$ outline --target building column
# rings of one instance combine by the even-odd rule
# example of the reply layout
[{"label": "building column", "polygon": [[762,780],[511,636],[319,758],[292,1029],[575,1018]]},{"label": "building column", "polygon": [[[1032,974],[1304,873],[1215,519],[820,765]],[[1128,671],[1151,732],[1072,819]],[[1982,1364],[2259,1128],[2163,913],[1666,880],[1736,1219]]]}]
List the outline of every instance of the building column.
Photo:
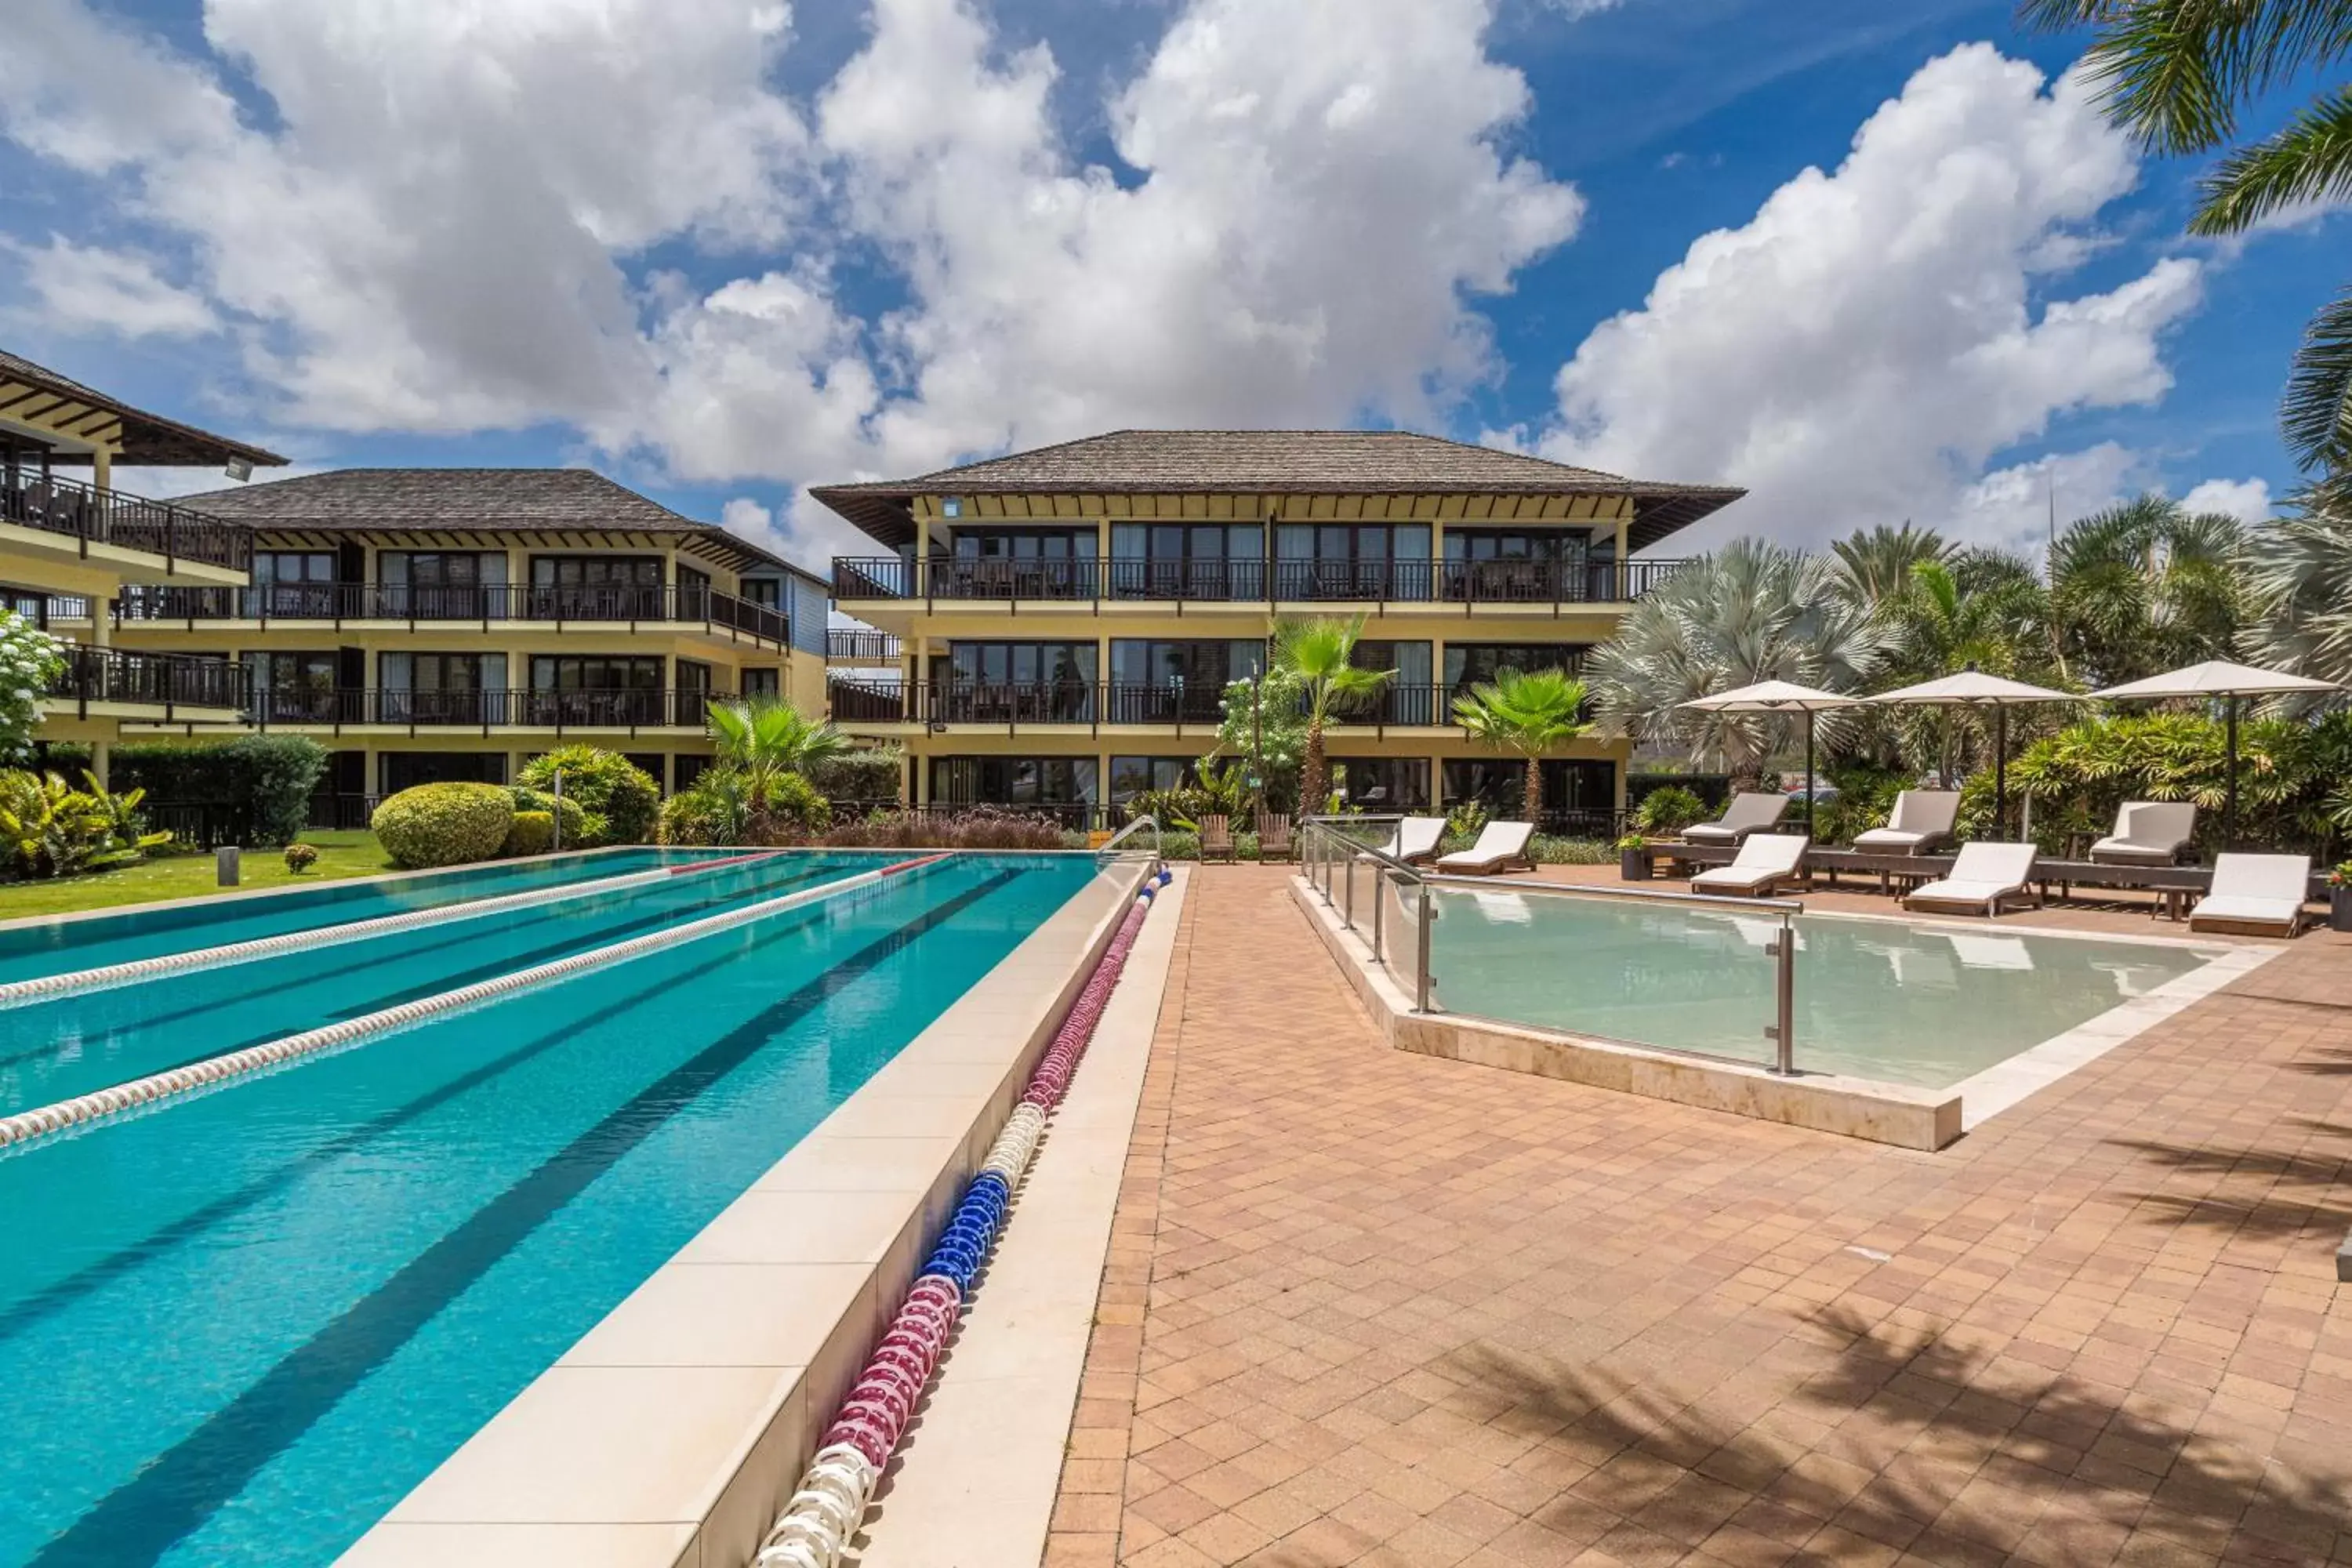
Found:
[{"label": "building column", "polygon": [[1431,812],[1442,815],[1444,811],[1443,779],[1444,755],[1433,752],[1428,760],[1428,775],[1427,782],[1429,806]]},{"label": "building column", "polygon": [[89,771],[102,789],[110,788],[110,743],[105,741],[93,741],[90,746]]},{"label": "building column", "polygon": [[908,750],[907,766],[913,777],[913,804],[918,806],[929,805],[930,799],[928,757]]},{"label": "building column", "polygon": [[1615,523],[1615,542],[1617,585],[1615,597],[1621,601],[1630,597],[1630,582],[1628,569],[1629,508],[1621,511]]},{"label": "building column", "polygon": [[92,455],[93,469],[92,484],[95,489],[103,492],[110,490],[111,453],[104,445],[94,447]]}]

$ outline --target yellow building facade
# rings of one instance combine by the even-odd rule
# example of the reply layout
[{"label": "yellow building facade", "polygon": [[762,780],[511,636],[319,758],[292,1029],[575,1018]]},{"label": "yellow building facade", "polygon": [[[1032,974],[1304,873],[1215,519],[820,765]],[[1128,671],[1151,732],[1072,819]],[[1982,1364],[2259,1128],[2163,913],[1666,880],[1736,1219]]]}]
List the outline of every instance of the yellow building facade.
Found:
[{"label": "yellow building facade", "polygon": [[[817,488],[814,493],[890,552],[835,559],[835,604],[881,634],[862,645],[866,669],[835,668],[832,711],[853,732],[905,745],[907,799],[923,805],[1007,803],[1102,826],[1139,790],[1173,785],[1213,742],[1227,684],[1262,671],[1272,628],[1286,616],[1362,616],[1357,662],[1395,672],[1381,698],[1328,733],[1340,795],[1365,809],[1432,810],[1471,801],[1517,812],[1524,765],[1474,745],[1451,719],[1454,695],[1503,668],[1578,668],[1584,650],[1612,636],[1627,607],[1680,564],[1645,552],[1742,493],[1730,488],[1651,483],[1402,432],[1125,431],[898,481]],[[1628,743],[1583,739],[1541,762],[1548,827],[1565,832],[1607,832],[1622,806]]]}]

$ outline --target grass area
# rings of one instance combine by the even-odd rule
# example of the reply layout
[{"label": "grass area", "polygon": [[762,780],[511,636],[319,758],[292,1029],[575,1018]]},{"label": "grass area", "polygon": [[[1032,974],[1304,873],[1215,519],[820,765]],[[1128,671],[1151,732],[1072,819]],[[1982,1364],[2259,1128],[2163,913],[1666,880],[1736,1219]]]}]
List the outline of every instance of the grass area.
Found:
[{"label": "grass area", "polygon": [[237,890],[216,887],[215,858],[209,853],[155,856],[135,865],[66,879],[0,883],[0,920],[63,913],[219,893],[311,884],[394,870],[372,832],[355,830],[308,833],[303,839],[320,850],[318,863],[299,876],[289,871],[278,849],[248,849],[242,860],[242,883]]}]

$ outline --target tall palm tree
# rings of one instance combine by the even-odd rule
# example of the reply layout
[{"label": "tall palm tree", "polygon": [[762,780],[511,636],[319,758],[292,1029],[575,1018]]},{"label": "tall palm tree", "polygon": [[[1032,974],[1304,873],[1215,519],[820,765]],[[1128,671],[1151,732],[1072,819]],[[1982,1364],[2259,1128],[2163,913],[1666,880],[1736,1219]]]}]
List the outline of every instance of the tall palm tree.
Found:
[{"label": "tall palm tree", "polygon": [[2253,531],[2247,547],[2249,587],[2258,607],[2243,640],[2248,653],[2261,661],[2315,679],[2352,685],[2352,508],[2322,488],[2296,497],[2297,510]]},{"label": "tall palm tree", "polygon": [[1478,683],[1454,701],[1454,715],[1474,742],[1517,754],[1525,761],[1524,821],[1540,821],[1542,786],[1539,764],[1541,757],[1585,732],[1591,726],[1581,718],[1588,695],[1585,684],[1556,668],[1524,673],[1508,668],[1499,670],[1494,682]]},{"label": "tall palm tree", "polygon": [[2242,531],[2236,520],[2222,514],[2192,514],[2167,497],[2148,496],[2078,520],[2055,540],[2050,559],[2049,585],[2052,655],[2062,671],[2099,685],[2117,684],[2183,664],[2227,656],[2246,612],[2249,595],[2242,564]]},{"label": "tall palm tree", "polygon": [[[1633,605],[1612,639],[1596,647],[1583,664],[1602,730],[1649,743],[1685,748],[1695,765],[1717,756],[1736,778],[1755,779],[1776,750],[1793,742],[1792,720],[1777,715],[1696,713],[1681,707],[1690,700],[1773,679],[1834,690],[1854,690],[1882,659],[1887,636],[1877,619],[1837,591],[1838,571],[1833,562],[1756,540],[1743,540],[1692,562]],[[1836,731],[1838,715],[1824,715],[1823,727]]]},{"label": "tall palm tree", "polygon": [[714,743],[717,763],[738,776],[746,797],[755,809],[763,809],[779,779],[786,773],[804,773],[847,749],[848,738],[830,721],[810,720],[787,703],[770,698],[756,698],[732,702],[713,702],[708,710],[708,728]]},{"label": "tall palm tree", "polygon": [[[2352,89],[2333,79],[2352,50],[2352,0],[2024,0],[2021,13],[2029,22],[2053,29],[2088,26],[2095,32],[2084,62],[2103,88],[2107,116],[2154,151],[2174,155],[2199,153],[2238,142],[2241,112],[2271,89],[2308,76],[2326,83],[2306,107],[2272,135],[2231,147],[2200,180],[2200,205],[2189,222],[2190,232],[2210,236],[2237,234],[2285,209],[2352,195]],[[2305,468],[2331,471],[2352,465],[2352,287],[2339,290],[2312,320],[2294,361],[2281,419],[2287,444]]]},{"label": "tall palm tree", "polygon": [[1307,711],[1307,726],[1299,804],[1301,816],[1322,811],[1330,787],[1323,731],[1331,717],[1357,710],[1378,696],[1393,678],[1395,671],[1359,668],[1350,662],[1362,630],[1364,616],[1351,619],[1328,618],[1278,621],[1274,630],[1273,668],[1298,680]]},{"label": "tall palm tree", "polygon": [[1881,525],[1856,531],[1831,546],[1839,568],[1839,589],[1849,600],[1865,610],[1875,610],[1904,593],[1909,585],[1911,568],[1925,562],[1948,560],[1953,548],[1934,530],[1916,528],[1907,521],[1897,529]]},{"label": "tall palm tree", "polygon": [[[2014,677],[2038,672],[2045,642],[2046,595],[2030,565],[2017,557],[1974,550],[1948,562],[1926,562],[1914,567],[1911,588],[1886,606],[1885,616],[1895,639],[1889,666],[1906,681],[1930,679],[1971,669]],[[1948,788],[1954,776],[1956,750],[1977,725],[1975,717],[1955,707],[1938,707],[1899,714],[1895,720],[1906,752],[1916,760],[1930,738],[1938,775]]]}]

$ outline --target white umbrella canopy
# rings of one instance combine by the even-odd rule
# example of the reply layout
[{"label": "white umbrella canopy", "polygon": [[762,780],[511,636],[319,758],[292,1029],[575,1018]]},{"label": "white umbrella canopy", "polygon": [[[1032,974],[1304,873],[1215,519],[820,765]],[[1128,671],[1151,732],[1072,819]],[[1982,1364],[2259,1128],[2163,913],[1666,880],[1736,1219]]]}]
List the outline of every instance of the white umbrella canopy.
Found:
[{"label": "white umbrella canopy", "polygon": [[1784,680],[1771,679],[1684,702],[1682,708],[1716,712],[1802,712],[1805,716],[1805,784],[1808,821],[1814,807],[1814,713],[1857,705],[1862,699],[1806,687]]},{"label": "white umbrella canopy", "polygon": [[2311,693],[2338,689],[2333,682],[2221,660],[2210,660],[2091,693],[2097,700],[2222,699],[2226,703],[2227,772],[2223,844],[2234,843],[2237,808],[2239,700],[2240,697]]},{"label": "white umbrella canopy", "polygon": [[1870,704],[1956,706],[1993,709],[1995,715],[1996,742],[1996,832],[2005,824],[2006,794],[2005,786],[2006,709],[2011,706],[2055,701],[2072,702],[2084,700],[2079,695],[1988,674],[1971,667],[1962,672],[1872,696],[1866,700]]}]

